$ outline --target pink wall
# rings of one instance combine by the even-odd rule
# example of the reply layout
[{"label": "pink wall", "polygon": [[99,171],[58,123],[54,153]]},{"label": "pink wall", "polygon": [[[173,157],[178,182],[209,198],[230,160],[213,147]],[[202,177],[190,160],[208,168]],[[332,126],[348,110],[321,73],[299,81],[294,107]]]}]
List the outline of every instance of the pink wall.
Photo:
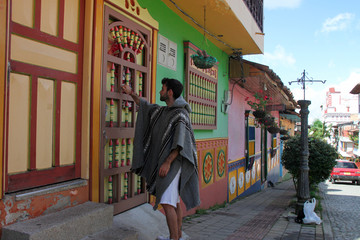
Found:
[{"label": "pink wall", "polygon": [[[230,107],[229,114],[229,142],[228,153],[228,157],[229,161],[239,159],[245,157],[245,143],[244,145],[245,137],[245,110],[252,110],[246,103],[245,99],[248,97],[248,100],[255,101],[255,98],[248,92],[239,86],[237,85],[234,89],[233,94],[233,98],[232,103]],[[260,152],[261,146],[260,147],[261,135],[261,129],[256,127],[255,137],[256,141],[255,148],[256,153]],[[272,135],[268,133],[267,145],[267,149],[271,148],[272,139]],[[279,120],[279,112],[274,111],[270,114]],[[234,84],[230,84],[229,89],[232,89],[233,85]],[[278,140],[279,143],[279,134],[277,134]]]},{"label": "pink wall", "polygon": [[[250,98],[247,100],[255,101],[255,98],[248,92],[239,86],[238,85],[234,87],[233,95],[233,99],[232,103],[230,107],[229,116],[229,144],[229,149],[228,151],[229,161],[239,159],[245,157],[245,110],[252,110],[247,104],[245,100],[246,98]],[[260,152],[260,147],[261,131],[259,127],[255,133],[255,137],[257,140],[255,146],[255,152]],[[228,88],[232,89],[232,83]]]}]

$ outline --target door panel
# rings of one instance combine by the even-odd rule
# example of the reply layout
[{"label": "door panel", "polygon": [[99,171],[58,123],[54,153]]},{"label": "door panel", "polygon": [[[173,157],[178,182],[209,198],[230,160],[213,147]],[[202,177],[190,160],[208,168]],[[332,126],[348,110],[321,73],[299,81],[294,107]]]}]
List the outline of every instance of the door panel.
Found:
[{"label": "door panel", "polygon": [[[74,179],[80,177],[81,117],[82,73],[84,0],[75,0],[70,2],[76,7],[77,11],[64,7],[69,0],[48,1],[34,0],[30,1],[18,0],[10,1],[9,46],[9,79],[7,87],[6,105],[7,109],[6,124],[6,176],[5,191],[11,192]],[[65,15],[72,19],[78,26],[72,33],[76,35],[76,39],[65,39],[64,33],[69,30],[64,20]],[[55,12],[55,16],[48,15]]]},{"label": "door panel", "polygon": [[100,149],[100,201],[109,203],[114,205],[115,213],[116,214],[146,202],[147,198],[147,194],[145,190],[145,181],[136,175],[130,172],[132,157],[133,142],[137,110],[137,106],[130,96],[122,93],[119,85],[126,84],[130,86],[141,96],[149,99],[150,93],[150,47],[151,31],[133,22],[118,12],[106,6],[105,8],[104,31],[102,90],[102,103],[101,130],[103,134]]}]

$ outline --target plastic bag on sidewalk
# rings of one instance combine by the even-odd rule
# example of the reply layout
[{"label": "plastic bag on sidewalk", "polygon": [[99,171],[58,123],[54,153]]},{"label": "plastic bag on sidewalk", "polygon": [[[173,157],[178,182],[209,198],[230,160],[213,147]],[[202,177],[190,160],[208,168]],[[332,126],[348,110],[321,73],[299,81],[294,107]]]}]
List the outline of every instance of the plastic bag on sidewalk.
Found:
[{"label": "plastic bag on sidewalk", "polygon": [[316,200],[317,199],[313,198],[309,201],[308,199],[304,204],[304,212],[305,218],[303,219],[303,223],[306,224],[316,223],[317,224],[321,224],[322,221],[321,220],[314,211],[316,204]]}]

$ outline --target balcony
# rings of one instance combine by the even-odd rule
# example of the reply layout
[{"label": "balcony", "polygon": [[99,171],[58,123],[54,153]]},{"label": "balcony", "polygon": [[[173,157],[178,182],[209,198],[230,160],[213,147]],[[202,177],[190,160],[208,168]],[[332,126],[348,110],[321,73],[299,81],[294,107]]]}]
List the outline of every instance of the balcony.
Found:
[{"label": "balcony", "polygon": [[263,33],[263,0],[244,0],[244,2],[247,6],[258,26],[261,30]]},{"label": "balcony", "polygon": [[[264,51],[264,36],[262,28],[263,24],[263,0],[195,0],[162,0],[165,4],[186,22],[202,33],[204,33],[204,25],[207,32],[206,37],[218,47],[225,52],[230,55],[239,50],[245,55],[252,54],[262,54]],[[206,10],[206,16],[204,16]],[[206,26],[205,24],[206,17]]]}]

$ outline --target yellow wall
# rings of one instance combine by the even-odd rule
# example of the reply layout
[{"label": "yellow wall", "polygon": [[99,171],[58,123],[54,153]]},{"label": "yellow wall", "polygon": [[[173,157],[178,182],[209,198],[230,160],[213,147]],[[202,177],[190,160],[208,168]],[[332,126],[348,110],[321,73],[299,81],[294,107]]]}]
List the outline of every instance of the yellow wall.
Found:
[{"label": "yellow wall", "polygon": [[284,130],[288,130],[289,135],[292,136],[294,135],[295,124],[294,122],[287,119],[283,117],[280,117],[280,124],[281,128],[286,129]]}]

